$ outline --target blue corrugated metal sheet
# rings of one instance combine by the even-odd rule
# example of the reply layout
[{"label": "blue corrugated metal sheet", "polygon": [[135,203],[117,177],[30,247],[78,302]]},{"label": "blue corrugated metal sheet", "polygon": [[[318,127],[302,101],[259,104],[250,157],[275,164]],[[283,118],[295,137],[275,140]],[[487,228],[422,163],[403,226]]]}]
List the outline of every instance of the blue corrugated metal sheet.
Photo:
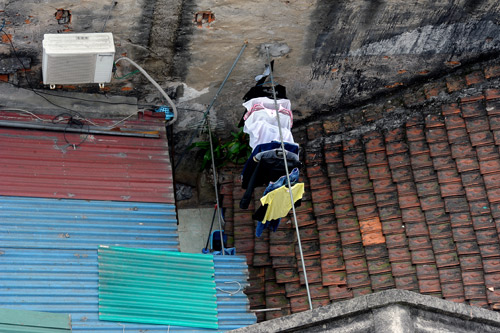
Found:
[{"label": "blue corrugated metal sheet", "polygon": [[178,239],[175,206],[168,204],[128,202],[96,201],[60,199],[47,199],[23,197],[12,197],[0,196],[0,246],[12,248],[73,249],[92,249],[96,250],[98,245],[117,245],[155,249],[178,250]]},{"label": "blue corrugated metal sheet", "polygon": [[201,254],[186,253],[113,246],[100,246],[98,252],[99,274],[99,319],[103,320],[153,324],[161,324],[218,329],[216,286],[214,276],[214,265],[212,257]]},{"label": "blue corrugated metal sheet", "polygon": [[[72,314],[73,332],[124,332],[143,332],[147,330],[157,332],[168,332],[168,326],[107,322],[98,320],[98,276],[97,245],[119,245],[157,249],[178,250],[175,214],[173,205],[121,202],[110,202],[7,197],[0,197],[0,307]],[[255,315],[248,313],[248,300],[242,289],[247,283],[247,266],[244,258],[237,256],[215,256],[214,262],[219,324],[219,330],[225,331],[255,323]],[[198,332],[202,329],[181,327],[170,327],[170,332]],[[232,296],[222,291],[239,292]],[[234,280],[242,285],[240,291]]]},{"label": "blue corrugated metal sheet", "polygon": [[71,317],[67,314],[58,314],[43,312],[6,309],[0,308],[0,333],[71,333]]}]

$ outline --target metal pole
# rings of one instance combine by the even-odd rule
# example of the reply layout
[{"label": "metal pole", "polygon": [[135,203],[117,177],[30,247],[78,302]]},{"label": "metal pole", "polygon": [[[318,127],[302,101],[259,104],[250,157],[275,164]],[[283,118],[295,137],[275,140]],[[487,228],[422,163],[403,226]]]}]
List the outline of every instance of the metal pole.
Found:
[{"label": "metal pole", "polygon": [[286,175],[289,191],[292,209],[296,232],[299,248],[303,271],[304,277],[307,293],[309,305],[310,310],[312,310],[312,302],[309,287],[306,269],[304,259],[301,243],[300,235],[297,221],[296,212],[294,204],[294,200],[290,180],[289,173],[286,156],[286,150],[285,150],[280,120],[279,110],[277,102],[275,87],[273,76],[273,72],[270,61],[269,50],[269,46],[266,46],[267,61],[271,69],[270,74],[271,83],[276,113],[281,144],[281,149],[283,154],[283,158],[285,166]]},{"label": "metal pole", "polygon": [[213,99],[211,103],[205,112],[204,116],[207,122],[210,146],[210,150],[212,159],[212,167],[215,193],[216,197],[217,211],[219,226],[219,232],[221,240],[222,255],[225,255],[224,240],[223,238],[221,217],[219,200],[218,187],[218,181],[215,163],[213,145],[212,134],[210,126],[209,118],[207,117],[219,94],[222,90],[230,75],[235,67],[241,56],[248,44],[246,40],[238,55],[229,71],[224,80],[220,86]]}]

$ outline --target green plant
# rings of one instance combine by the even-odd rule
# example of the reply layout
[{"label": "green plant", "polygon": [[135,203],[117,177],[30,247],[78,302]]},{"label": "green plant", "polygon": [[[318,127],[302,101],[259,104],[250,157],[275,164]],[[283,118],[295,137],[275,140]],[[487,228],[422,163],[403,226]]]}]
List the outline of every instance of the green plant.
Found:
[{"label": "green plant", "polygon": [[[226,143],[222,143],[220,139],[219,139],[212,135],[212,141],[214,146],[213,149],[215,161],[215,167],[218,168],[222,167],[229,162],[237,164],[244,164],[250,155],[252,150],[248,143],[248,138],[247,134],[241,128],[237,133],[231,132],[232,139]],[[199,148],[203,153],[203,159],[201,167],[201,170],[208,169],[212,166],[212,158],[210,148],[210,141],[200,141],[192,144],[188,149]]]}]

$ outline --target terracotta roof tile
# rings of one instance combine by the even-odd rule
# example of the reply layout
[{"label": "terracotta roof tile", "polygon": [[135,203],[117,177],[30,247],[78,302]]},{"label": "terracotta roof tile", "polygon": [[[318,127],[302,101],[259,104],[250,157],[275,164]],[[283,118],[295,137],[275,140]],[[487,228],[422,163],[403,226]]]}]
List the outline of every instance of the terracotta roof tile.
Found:
[{"label": "terracotta roof tile", "polygon": [[313,150],[307,150],[304,155],[305,157],[305,164],[308,165],[316,165],[320,164],[323,160],[323,152],[320,150],[315,149]]},{"label": "terracotta roof tile", "polygon": [[398,277],[411,275],[415,275],[416,273],[416,267],[409,261],[405,262],[391,262],[391,266],[392,272],[394,277]]},{"label": "terracotta roof tile", "polygon": [[380,224],[382,224],[382,228],[384,235],[396,234],[400,234],[405,232],[402,221],[401,219],[395,219],[393,220],[384,221]]},{"label": "terracotta roof tile", "polygon": [[477,216],[473,216],[472,219],[473,226],[475,230],[478,230],[491,228],[495,228],[495,224],[493,219],[491,215],[489,214],[485,214],[487,215]]},{"label": "terracotta roof tile", "polygon": [[447,183],[441,184],[441,194],[443,198],[453,196],[463,196],[465,193],[464,189],[461,182],[457,182],[453,183],[449,182],[451,183]]},{"label": "terracotta roof tile", "polygon": [[[317,165],[319,166],[306,166],[306,169],[308,177],[313,177],[324,176],[325,173],[321,166]],[[345,170],[344,172],[337,173],[336,175],[343,175],[345,174]],[[331,171],[329,170],[328,170],[329,172]]]},{"label": "terracotta roof tile", "polygon": [[340,242],[332,242],[334,243],[320,244],[320,251],[322,259],[333,258],[342,256],[342,247]]},{"label": "terracotta roof tile", "polygon": [[364,165],[366,162],[365,155],[363,151],[355,151],[357,152],[345,153],[344,156],[344,165],[347,166],[353,166]]},{"label": "terracotta roof tile", "polygon": [[371,275],[371,284],[374,291],[382,290],[395,287],[395,283],[392,274],[388,273],[384,274]]},{"label": "terracotta roof tile", "polygon": [[[465,296],[465,298],[471,300],[476,299],[486,299],[486,290],[484,286],[481,286],[476,285],[472,286],[464,286]],[[484,302],[479,303],[482,304],[487,305],[485,300],[484,301]],[[473,305],[472,301],[470,305]]]},{"label": "terracotta roof tile", "polygon": [[495,159],[499,158],[499,154],[498,149],[495,145],[487,145],[483,146],[480,146],[476,147],[476,151],[477,155],[479,161],[483,161]]},{"label": "terracotta roof tile", "polygon": [[401,210],[402,214],[403,221],[406,223],[419,222],[423,222],[425,221],[425,217],[422,210],[418,207],[412,207],[414,208],[409,208]]},{"label": "terracotta roof tile", "polygon": [[300,281],[300,280],[297,269],[295,268],[290,268],[292,269],[286,268],[276,268],[275,271],[276,277],[276,281],[279,283],[296,282]]},{"label": "terracotta roof tile", "polygon": [[324,244],[327,243],[340,241],[340,236],[339,232],[335,229],[329,229],[325,230],[319,230],[318,235],[320,244]]},{"label": "terracotta roof tile", "polygon": [[461,282],[462,280],[461,269],[458,267],[452,267],[448,268],[444,268],[439,270],[439,277],[441,282],[444,283]]},{"label": "terracotta roof tile", "polygon": [[491,215],[496,219],[500,219],[500,203],[490,203]]},{"label": "terracotta roof tile", "polygon": [[[486,110],[484,105],[482,101],[480,100],[478,101],[474,101],[469,103],[465,103],[461,105],[461,109],[463,117],[465,118],[474,117],[485,116],[486,114]],[[482,95],[481,98],[482,100]]]},{"label": "terracotta roof tile", "polygon": [[354,193],[353,196],[353,200],[354,206],[357,206],[371,204],[375,204],[376,200],[375,201],[375,196],[373,192],[364,192],[360,193]]},{"label": "terracotta roof tile", "polygon": [[458,253],[452,252],[450,253],[437,254],[435,255],[436,263],[438,268],[449,267],[455,266],[459,265],[459,258],[457,254]]},{"label": "terracotta roof tile", "polygon": [[398,127],[387,131],[385,134],[385,141],[387,145],[387,143],[398,142],[404,140],[405,134],[405,129],[402,127]]},{"label": "terracotta roof tile", "polygon": [[367,178],[355,178],[350,180],[351,188],[352,193],[364,192],[365,191],[372,190],[373,186],[371,181]]},{"label": "terracotta roof tile", "polygon": [[461,196],[459,197],[448,197],[444,198],[445,204],[445,208],[447,212],[452,213],[467,212],[468,210],[468,203],[465,197]]},{"label": "terracotta roof tile", "polygon": [[[460,256],[460,265],[462,269],[462,271],[471,270],[478,270],[483,268],[483,263],[480,256],[478,255],[470,255],[468,256]],[[487,265],[486,261],[484,262],[485,268],[485,273],[487,273],[490,271],[487,271],[486,266]]]},{"label": "terracotta roof tile", "polygon": [[[423,182],[417,183],[416,182],[416,187],[418,195],[421,197],[440,194],[440,188],[438,183],[434,180],[430,181]],[[448,177],[445,175],[441,174],[441,178],[445,178],[447,180],[451,178],[452,177]],[[438,178],[440,174],[438,172]],[[460,179],[459,177],[458,180]]]},{"label": "terracotta roof tile", "polygon": [[[445,210],[444,209],[444,205],[442,208],[438,208],[429,210],[425,210],[424,213],[426,221],[428,225],[437,224],[443,222],[449,222],[449,217]],[[423,206],[423,200],[426,198],[422,198],[421,200]],[[423,209],[424,210],[424,206]]]},{"label": "terracotta roof tile", "polygon": [[313,210],[315,215],[318,216],[326,215],[330,214],[334,214],[335,212],[333,203],[330,201],[326,201],[328,202],[318,203],[314,203],[313,201]]},{"label": "terracotta roof tile", "polygon": [[352,290],[346,287],[332,286],[329,287],[329,295],[330,299],[335,300],[349,299],[353,297],[353,295]]},{"label": "terracotta roof tile", "polygon": [[484,81],[485,79],[484,75],[482,71],[475,71],[465,76],[466,84],[468,85],[472,85],[480,83]]},{"label": "terracotta roof tile", "polygon": [[386,144],[386,152],[388,156],[396,154],[404,153],[404,152],[408,151],[408,147],[406,143],[402,141],[398,141],[394,142],[391,142]]},{"label": "terracotta roof tile", "polygon": [[485,283],[484,274],[483,276],[483,271],[463,271],[462,274],[463,282],[464,286],[477,285],[484,285]]},{"label": "terracotta roof tile", "polygon": [[500,159],[497,159],[493,160],[481,161],[479,164],[480,171],[483,175],[491,173],[497,173],[500,169]]},{"label": "terracotta roof tile", "polygon": [[379,216],[382,221],[393,219],[401,218],[402,216],[401,210],[396,206],[385,206],[383,207],[379,207]]},{"label": "terracotta roof tile", "polygon": [[476,156],[475,151],[474,151],[470,142],[467,141],[465,142],[453,144],[451,146],[451,155],[453,159],[461,158],[474,157]]},{"label": "terracotta roof tile", "polygon": [[335,272],[326,272],[322,274],[322,284],[325,286],[346,286],[347,284],[347,273],[344,271],[337,271]]},{"label": "terracotta roof tile", "polygon": [[[420,207],[420,202],[418,197],[417,194],[412,194],[408,195],[400,195],[399,198],[399,205],[401,209],[416,207]],[[404,215],[404,209],[403,211],[403,217]]]},{"label": "terracotta roof tile", "polygon": [[372,293],[372,288],[369,286],[365,286],[361,287],[355,288],[352,289],[353,295],[353,297],[357,297],[365,295]]},{"label": "terracotta roof tile", "polygon": [[373,187],[374,191],[376,194],[381,193],[388,193],[396,191],[396,184],[394,183],[393,182],[391,178],[385,178],[383,179],[379,179],[373,180]]},{"label": "terracotta roof tile", "polygon": [[366,162],[368,167],[370,167],[382,165],[387,165],[388,163],[387,154],[386,156],[385,150],[383,151],[374,152],[370,153],[366,153]]},{"label": "terracotta roof tile", "polygon": [[466,196],[468,201],[471,201],[481,199],[487,199],[485,187],[481,185],[470,185],[465,188]]},{"label": "terracotta roof tile", "polygon": [[453,114],[445,117],[445,121],[446,129],[449,130],[460,128],[465,128],[465,122],[461,115],[459,114]]},{"label": "terracotta roof tile", "polygon": [[452,236],[451,226],[450,223],[443,223],[439,224],[433,224],[428,226],[431,239],[451,238]]},{"label": "terracotta roof tile", "polygon": [[444,202],[441,196],[435,196],[429,196],[421,198],[420,199],[420,203],[421,207],[424,212],[426,211],[438,209],[443,209],[444,207]]},{"label": "terracotta roof tile", "polygon": [[422,249],[424,250],[416,250],[411,252],[411,260],[413,264],[432,264],[436,262],[435,259],[433,251],[430,249],[426,249],[428,250]]},{"label": "terracotta roof tile", "polygon": [[467,132],[465,128],[457,128],[455,129],[451,129],[447,131],[448,140],[450,144],[456,143],[460,143],[468,140],[468,136]]},{"label": "terracotta roof tile", "polygon": [[395,168],[410,166],[410,159],[408,154],[406,153],[401,153],[403,154],[398,154],[389,156],[388,158],[388,162],[390,169],[397,169]]},{"label": "terracotta roof tile", "polygon": [[388,193],[375,194],[377,205],[379,207],[381,207],[391,205],[397,205],[398,203],[398,197],[396,192],[392,192]]},{"label": "terracotta roof tile", "polygon": [[483,131],[472,133],[470,133],[470,138],[471,142],[474,147],[486,145],[490,145],[494,144],[494,141],[493,134],[488,130],[484,131]]},{"label": "terracotta roof tile", "polygon": [[391,253],[390,249],[399,248],[403,247],[408,246],[408,239],[405,234],[401,233],[396,233],[398,234],[392,234],[386,235],[386,245],[389,250],[389,256]]},{"label": "terracotta roof tile", "polygon": [[[434,169],[437,171],[452,169],[456,169],[455,162],[451,157],[452,156],[437,156],[439,157],[435,157],[431,160],[434,165]],[[415,181],[418,181],[416,175],[415,177]],[[416,169],[415,174],[418,173]]]},{"label": "terracotta roof tile", "polygon": [[441,111],[442,109],[442,114],[446,116],[460,113],[461,112],[458,104],[456,103],[449,103],[451,104],[446,104],[442,106]]},{"label": "terracotta roof tile", "polygon": [[357,230],[359,230],[359,223],[357,218],[355,217],[345,217],[343,218],[338,218],[337,221],[337,227],[339,232],[347,232]]},{"label": "terracotta roof tile", "polygon": [[291,313],[295,313],[308,310],[309,308],[308,300],[307,296],[299,296],[295,297],[290,297]]},{"label": "terracotta roof tile", "polygon": [[461,174],[461,177],[463,185],[467,187],[470,186],[477,185],[481,185],[483,184],[483,180],[481,175],[479,171],[477,170],[472,170],[474,171],[465,172]]},{"label": "terracotta roof tile", "polygon": [[409,151],[410,151],[412,155],[427,153],[430,151],[429,147],[426,141],[424,140],[419,140],[417,141],[409,141],[408,143]]},{"label": "terracotta roof tile", "polygon": [[358,206],[356,208],[357,215],[359,220],[361,220],[373,218],[378,216],[378,212],[377,207],[374,203],[370,205]]},{"label": "terracotta roof tile", "polygon": [[359,272],[361,273],[347,274],[347,286],[350,288],[355,288],[359,287],[370,286],[371,283],[369,273],[367,272]]},{"label": "terracotta roof tile", "polygon": [[[429,181],[437,179],[436,172],[435,174],[434,168],[428,167],[430,168],[425,168],[417,170],[414,170],[413,173],[414,180],[416,183]],[[450,157],[439,157],[432,159],[435,161],[439,159],[445,158],[447,159]],[[438,164],[442,166],[444,165],[442,164]],[[451,158],[449,159],[453,162]]]},{"label": "terracotta roof tile", "polygon": [[365,255],[367,260],[377,260],[385,258],[388,258],[388,251],[385,242],[382,244],[378,244],[365,246]]},{"label": "terracotta roof tile", "polygon": [[377,232],[362,233],[362,240],[364,247],[368,246],[380,244],[384,244],[386,240],[381,231]]},{"label": "terracotta roof tile", "polygon": [[468,226],[472,226],[472,219],[469,212],[467,211],[463,211],[465,212],[450,213],[450,221],[453,227]]},{"label": "terracotta roof tile", "polygon": [[401,247],[395,248],[389,248],[389,246],[388,245],[389,258],[390,262],[396,262],[407,261],[411,260],[412,256],[408,248]]},{"label": "terracotta roof tile", "polygon": [[465,255],[478,254],[480,253],[479,248],[476,241],[475,240],[475,236],[474,239],[467,241],[462,242],[460,241],[456,243],[457,248],[457,252],[460,256]]},{"label": "terracotta roof tile", "polygon": [[346,269],[344,259],[340,256],[335,258],[323,259],[322,257],[321,264],[321,269],[323,273],[327,272],[336,271],[343,271]]},{"label": "terracotta roof tile", "polygon": [[408,181],[406,182],[401,182],[396,184],[398,195],[407,195],[416,194],[417,192],[415,183],[412,181]]},{"label": "terracotta roof tile", "polygon": [[495,137],[496,135],[496,131],[500,129],[500,116],[496,115],[495,116],[491,116],[489,117],[490,129],[491,130],[495,132]]},{"label": "terracotta roof tile", "polygon": [[496,258],[494,259],[485,259],[483,262],[484,268],[484,272],[487,273],[495,273],[500,272],[500,259]]},{"label": "terracotta roof tile", "polygon": [[468,133],[472,133],[484,131],[489,131],[490,129],[488,118],[485,116],[480,116],[482,117],[466,118],[465,122]]},{"label": "terracotta roof tile", "polygon": [[355,138],[354,139],[346,140],[342,142],[342,147],[345,152],[360,151],[364,150],[363,149],[363,144],[361,139]]},{"label": "terracotta roof tile", "polygon": [[394,277],[396,288],[401,289],[407,290],[414,291],[418,292],[419,288],[418,287],[418,281],[416,275],[410,275],[406,276]]},{"label": "terracotta roof tile", "polygon": [[422,280],[418,280],[419,289],[421,293],[425,293],[440,292],[441,290],[441,286],[439,280],[439,279]]},{"label": "terracotta roof tile", "polygon": [[413,179],[412,175],[412,171],[411,167],[400,167],[402,168],[393,169],[392,172],[392,177],[393,181],[397,183],[400,182],[408,181]]},{"label": "terracotta roof tile", "polygon": [[319,176],[321,177],[315,177],[309,178],[310,185],[310,189],[313,190],[328,187],[330,187],[330,180],[328,177],[324,176]]},{"label": "terracotta roof tile", "polygon": [[422,126],[416,126],[408,128],[407,128],[406,132],[407,138],[409,142],[418,141],[425,141],[425,135],[424,130]]},{"label": "terracotta roof tile", "polygon": [[440,142],[436,143],[433,143],[429,144],[431,158],[432,157],[446,156],[451,155],[451,151],[448,142]]},{"label": "terracotta roof tile", "polygon": [[[308,282],[312,284],[315,283],[321,283],[322,281],[322,274],[320,268],[314,268],[310,269],[307,269],[307,274]],[[305,284],[305,280],[304,275],[302,271],[299,271],[299,280],[301,284]]]},{"label": "terracotta roof tile", "polygon": [[[331,202],[332,200],[332,193],[329,187],[325,188],[323,188],[312,190],[311,189],[311,194],[313,202],[318,203],[324,202],[327,201]],[[349,194],[350,196],[350,191]]]},{"label": "terracotta roof tile", "polygon": [[349,189],[350,187],[350,183],[346,173],[345,176],[339,176],[331,178],[330,179],[330,185],[332,190],[334,191],[338,190]]},{"label": "terracotta roof tile", "polygon": [[[443,283],[441,284],[443,296],[446,300],[447,299],[458,297],[464,297],[464,288],[462,283],[460,282],[456,282],[454,283]],[[458,302],[462,302],[461,300]]]},{"label": "terracotta roof tile", "polygon": [[343,245],[346,244],[362,243],[361,237],[361,235],[360,231],[356,230],[357,231],[342,232],[341,235],[341,240]]},{"label": "terracotta roof tile", "polygon": [[[457,166],[457,168],[460,173],[479,169],[480,164],[479,166],[477,159],[474,157],[469,157],[465,158],[457,158],[455,159]],[[492,161],[486,161],[481,163],[486,163],[490,162],[490,165]]]},{"label": "terracotta roof tile", "polygon": [[383,139],[381,135],[380,137],[372,138],[366,141],[365,144],[365,149],[366,153],[381,152],[385,151],[384,139]]},{"label": "terracotta roof tile", "polygon": [[474,241],[476,240],[476,238],[474,230],[472,227],[453,227],[452,229],[453,237],[455,241],[455,242]]},{"label": "terracotta roof tile", "polygon": [[367,272],[368,268],[367,262],[365,258],[357,258],[355,259],[351,259],[345,260],[345,262],[346,272],[349,274],[363,272]]},{"label": "terracotta roof tile", "polygon": [[426,139],[428,143],[442,142],[446,142],[448,140],[447,137],[447,132],[445,128],[439,127],[435,127],[437,128],[432,128],[426,129],[425,134],[426,132]]},{"label": "terracotta roof tile", "polygon": [[499,242],[498,238],[498,234],[496,230],[497,229],[483,229],[479,230],[476,230],[476,236],[478,245],[496,244]]},{"label": "terracotta roof tile", "polygon": [[342,247],[344,258],[345,259],[351,259],[355,258],[364,257],[365,255],[364,246],[360,243],[356,243],[358,244],[347,245]]},{"label": "terracotta roof tile", "polygon": [[425,249],[432,249],[432,245],[429,237],[427,236],[420,236],[418,237],[410,237],[408,238],[410,251]]},{"label": "terracotta roof tile", "polygon": [[432,242],[432,247],[434,251],[435,254],[438,254],[452,252],[456,251],[455,243],[451,237],[446,238],[433,239]]},{"label": "terracotta roof tile", "polygon": [[490,214],[491,211],[489,207],[488,201],[483,199],[484,200],[470,201],[469,204],[469,209],[472,216],[486,214]]},{"label": "terracotta roof tile", "polygon": [[494,244],[487,244],[479,246],[480,252],[482,258],[492,258],[499,257],[500,251],[500,244],[496,243]]}]

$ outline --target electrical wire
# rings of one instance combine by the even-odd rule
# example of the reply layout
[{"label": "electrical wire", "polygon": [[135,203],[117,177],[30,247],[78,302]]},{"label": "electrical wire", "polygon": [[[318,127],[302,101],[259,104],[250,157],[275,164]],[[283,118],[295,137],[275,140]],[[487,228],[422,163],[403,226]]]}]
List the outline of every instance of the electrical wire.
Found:
[{"label": "electrical wire", "polygon": [[118,4],[118,2],[113,0],[108,11],[107,17],[105,21],[101,32],[104,32],[106,25],[110,17],[112,9]]}]

